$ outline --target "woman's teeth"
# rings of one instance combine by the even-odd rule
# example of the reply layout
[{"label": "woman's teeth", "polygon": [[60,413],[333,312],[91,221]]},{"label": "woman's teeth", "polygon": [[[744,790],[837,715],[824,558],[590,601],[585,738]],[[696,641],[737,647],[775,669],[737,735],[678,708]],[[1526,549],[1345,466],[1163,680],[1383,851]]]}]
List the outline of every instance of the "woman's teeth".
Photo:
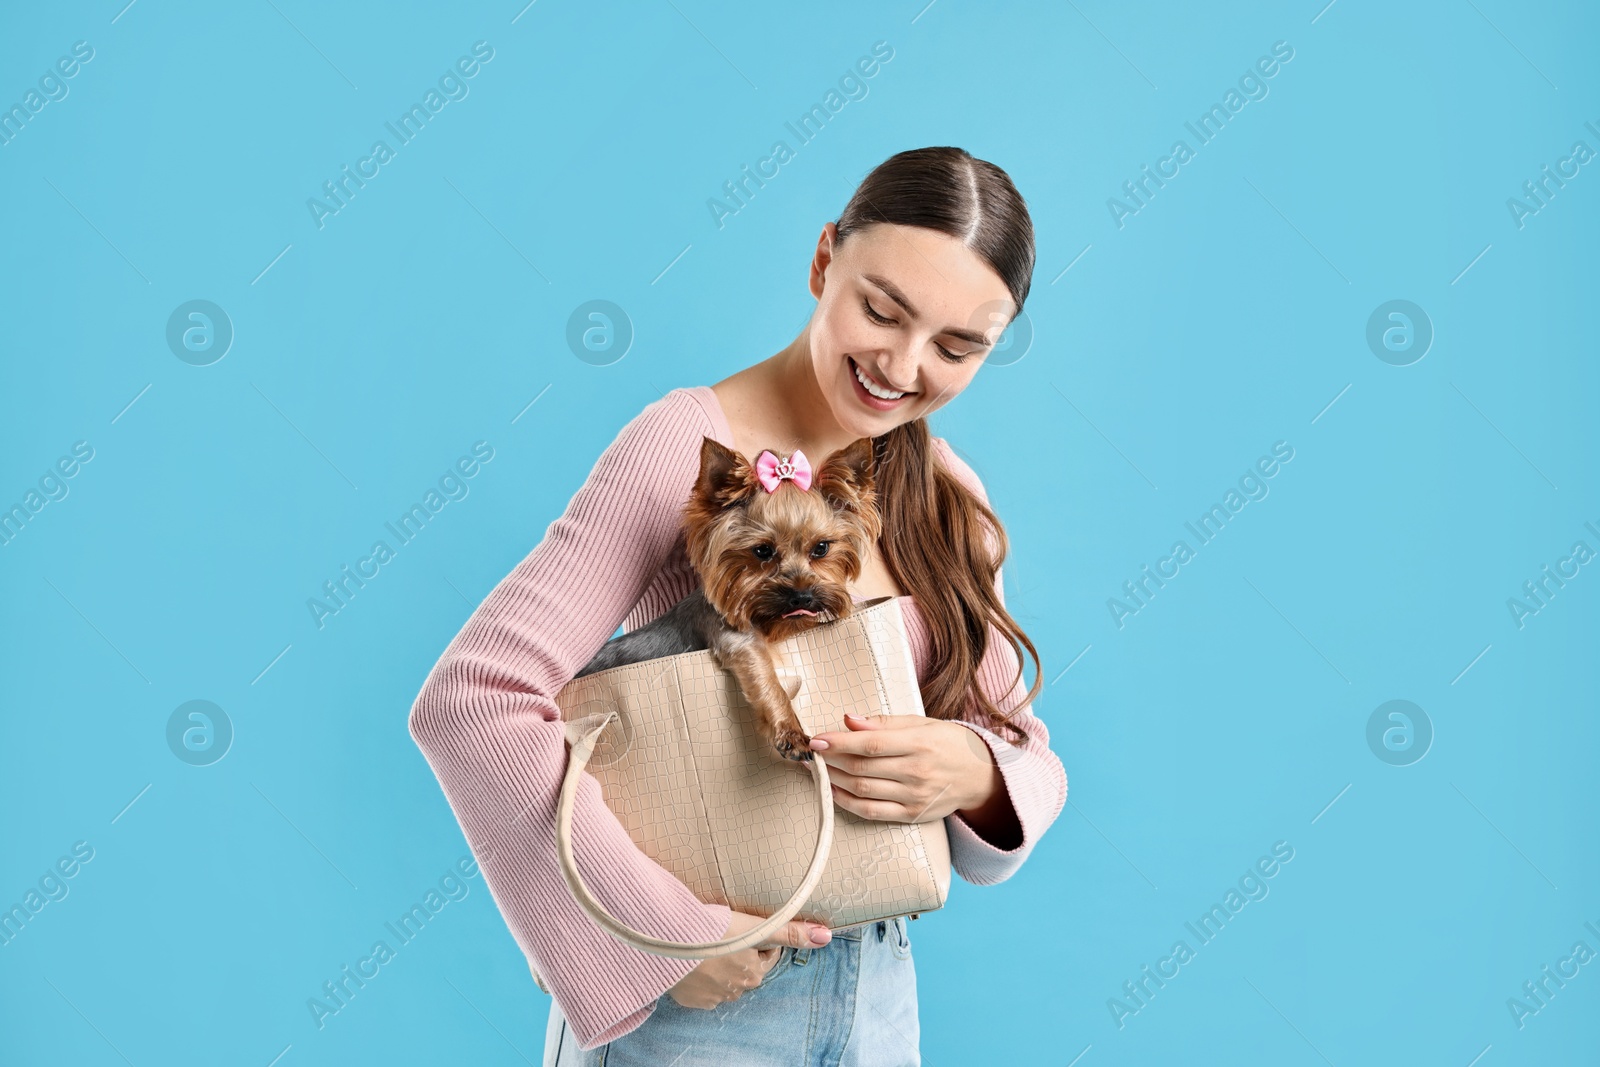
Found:
[{"label": "woman's teeth", "polygon": [[903,392],[897,392],[883,389],[872,382],[857,365],[855,369],[856,377],[868,393],[880,399],[889,400],[895,400],[907,394]]}]

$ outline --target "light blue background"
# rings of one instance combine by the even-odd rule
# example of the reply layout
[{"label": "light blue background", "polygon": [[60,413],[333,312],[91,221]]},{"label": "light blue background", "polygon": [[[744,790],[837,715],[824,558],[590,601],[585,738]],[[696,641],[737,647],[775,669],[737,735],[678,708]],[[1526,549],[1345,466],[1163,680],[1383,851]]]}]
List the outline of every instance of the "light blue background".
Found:
[{"label": "light blue background", "polygon": [[[1009,532],[1008,602],[1044,655],[1043,718],[1071,779],[1070,803],[1017,876],[995,888],[955,885],[948,907],[913,924],[927,1063],[1549,1064],[1591,1062],[1600,1032],[1600,963],[1592,962],[1519,1030],[1505,1002],[1600,924],[1595,775],[1600,566],[1590,564],[1519,630],[1505,602],[1600,523],[1594,306],[1600,164],[1591,163],[1520,229],[1506,203],[1579,140],[1600,151],[1600,18],[1584,4],[1472,2],[1183,5],[892,4],[534,3],[327,5],[111,2],[9,5],[0,16],[0,103],[10,106],[79,39],[95,56],[0,153],[5,222],[0,248],[0,502],[9,507],[80,439],[95,456],[0,554],[4,710],[0,903],[11,904],[80,839],[95,856],[0,954],[0,1061],[86,1064],[538,1062],[547,1006],[480,878],[320,1031],[305,1005],[468,850],[405,719],[422,678],[479,600],[539,540],[623,422],[669,387],[712,383],[786,345],[814,306],[804,284],[816,236],[874,164],[908,147],[954,143],[1007,169],[1030,203],[1039,239],[1027,357],[987,369],[933,423],[977,469]],[[304,604],[479,439],[496,452],[458,500],[319,631]],[[304,206],[479,39],[495,58],[321,230]],[[1228,527],[1119,630],[1105,605],[1280,439],[1295,455]],[[1296,850],[1269,887],[1120,1029],[1107,1005],[1279,840]],[[1105,206],[1280,39],[1295,57],[1121,229]],[[569,313],[591,298],[619,303],[637,332],[626,358],[601,368],[576,359],[563,340]],[[221,362],[191,367],[166,348],[167,316],[192,298],[222,305],[237,334]],[[223,706],[237,734],[221,762],[192,768],[167,749],[167,717],[192,698]],[[1419,363],[1391,367],[1366,347],[1367,316],[1393,298],[1425,308],[1436,336]],[[1420,763],[1388,766],[1367,747],[1367,717],[1391,698],[1422,706],[1437,734]],[[808,146],[784,130],[880,40],[895,54]],[[706,203],[781,138],[797,156],[719,230]]]}]

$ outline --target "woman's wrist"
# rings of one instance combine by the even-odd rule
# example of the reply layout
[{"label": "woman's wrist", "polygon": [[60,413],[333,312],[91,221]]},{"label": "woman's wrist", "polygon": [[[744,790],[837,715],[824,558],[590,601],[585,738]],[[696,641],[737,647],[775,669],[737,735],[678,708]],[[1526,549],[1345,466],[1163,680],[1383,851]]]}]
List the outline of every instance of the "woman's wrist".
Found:
[{"label": "woman's wrist", "polygon": [[1002,851],[1011,851],[1020,846],[1024,835],[1003,777],[987,745],[982,745],[988,758],[982,783],[974,789],[974,802],[965,807],[958,808],[956,814],[965,820],[981,838]]}]

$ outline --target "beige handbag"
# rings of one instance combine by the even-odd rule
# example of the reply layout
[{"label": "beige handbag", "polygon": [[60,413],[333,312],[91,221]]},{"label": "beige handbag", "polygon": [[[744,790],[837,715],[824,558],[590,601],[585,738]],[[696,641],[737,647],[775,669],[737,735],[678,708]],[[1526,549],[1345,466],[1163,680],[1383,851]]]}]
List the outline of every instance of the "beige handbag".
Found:
[{"label": "beige handbag", "polygon": [[[734,675],[717,667],[710,652],[701,650],[617,667],[573,680],[557,696],[571,750],[556,812],[556,843],[562,873],[577,902],[610,934],[637,948],[667,957],[701,959],[731,953],[768,939],[795,916],[836,929],[942,908],[947,898],[951,875],[949,844],[942,818],[914,824],[869,820],[834,805],[824,761],[785,761],[762,740]],[[807,734],[843,729],[842,714],[925,714],[898,599],[881,597],[857,603],[851,615],[775,644],[776,668]],[[633,931],[603,909],[576,869],[571,836],[575,793],[584,770],[598,780],[605,802],[643,852],[682,881],[700,900],[767,917],[761,924],[733,938],[681,945]]]}]

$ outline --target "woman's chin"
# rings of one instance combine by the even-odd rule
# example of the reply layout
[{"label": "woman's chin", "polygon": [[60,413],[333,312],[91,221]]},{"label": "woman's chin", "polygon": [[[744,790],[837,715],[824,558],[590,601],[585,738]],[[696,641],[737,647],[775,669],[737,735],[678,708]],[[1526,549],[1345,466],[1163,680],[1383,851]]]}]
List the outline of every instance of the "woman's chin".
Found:
[{"label": "woman's chin", "polygon": [[855,438],[879,436],[908,419],[899,412],[883,412],[867,409],[850,391],[854,386],[846,381],[842,386],[846,393],[834,403],[834,415],[838,424]]}]

